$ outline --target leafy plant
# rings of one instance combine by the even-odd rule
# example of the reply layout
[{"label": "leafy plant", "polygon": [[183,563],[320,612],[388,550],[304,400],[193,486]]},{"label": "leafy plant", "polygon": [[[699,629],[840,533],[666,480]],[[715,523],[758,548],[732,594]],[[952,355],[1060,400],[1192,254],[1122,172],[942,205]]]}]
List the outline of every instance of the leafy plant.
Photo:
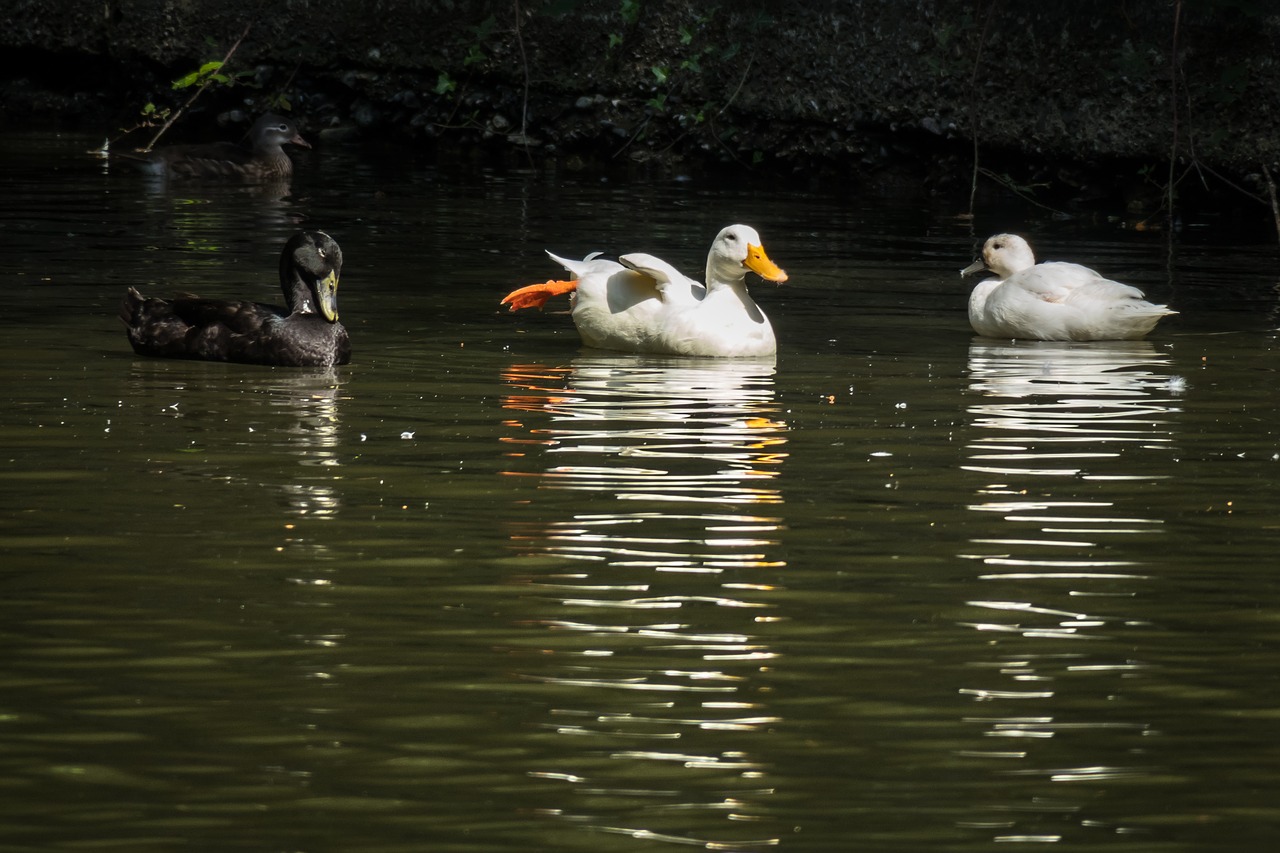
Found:
[{"label": "leafy plant", "polygon": [[[641,0],[621,0],[619,12],[624,28],[633,26],[638,22],[641,11]],[[609,43],[608,48],[610,52],[624,41],[625,36],[623,32],[615,31],[608,35]]]},{"label": "leafy plant", "polygon": [[252,75],[252,70],[243,70],[230,74],[222,72],[225,66],[224,61],[207,61],[197,69],[172,82],[173,90],[180,90],[199,85],[203,86],[215,83],[226,86],[233,86],[237,83],[245,83]]},{"label": "leafy plant", "polygon": [[468,66],[484,60],[488,57],[483,47],[496,28],[496,18],[491,14],[478,24],[471,28],[473,39],[468,46],[468,51],[463,61],[464,66]]},{"label": "leafy plant", "polygon": [[[227,72],[230,60],[251,29],[247,26],[222,59],[204,62],[195,70],[180,77],[172,83],[172,90],[179,91],[190,89],[195,90],[180,107],[174,108],[159,106],[152,102],[147,103],[140,109],[141,119],[137,125],[124,131],[122,136],[144,127],[153,127],[159,124],[159,129],[142,151],[150,151],[166,131],[199,96],[211,86],[252,85],[252,71]],[[287,110],[288,102],[281,94],[272,99],[273,107],[283,105]]]}]

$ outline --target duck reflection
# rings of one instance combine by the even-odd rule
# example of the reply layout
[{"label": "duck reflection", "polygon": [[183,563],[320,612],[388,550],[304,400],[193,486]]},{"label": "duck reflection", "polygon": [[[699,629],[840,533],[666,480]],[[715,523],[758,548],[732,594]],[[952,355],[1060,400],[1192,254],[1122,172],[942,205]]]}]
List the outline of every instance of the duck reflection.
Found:
[{"label": "duck reflection", "polygon": [[[184,362],[175,367],[165,362],[138,362],[131,379],[133,399],[157,402],[164,417],[187,422],[211,416],[238,423],[235,428],[208,433],[217,436],[239,434],[242,438],[216,452],[228,464],[195,468],[175,463],[166,473],[220,478],[275,492],[292,522],[287,527],[296,533],[296,519],[332,519],[342,507],[342,496],[336,485],[340,478],[339,465],[341,380],[336,370],[229,370],[218,364],[202,370]],[[192,425],[194,446],[206,431]],[[302,542],[291,538],[291,545]]]},{"label": "duck reflection", "polygon": [[[966,719],[989,741],[962,754],[993,767],[1010,785],[1007,802],[970,824],[975,830],[994,831],[997,841],[1057,841],[1070,828],[1101,825],[1088,810],[1089,799],[1054,784],[1067,781],[1103,782],[1152,772],[1133,761],[1138,745],[1131,739],[1149,732],[1146,721],[1126,718],[1111,700],[1124,691],[1122,681],[1146,668],[1129,636],[1142,622],[1126,615],[1125,603],[1142,593],[1147,579],[1144,555],[1159,544],[1163,520],[1151,507],[1152,484],[1166,477],[1182,380],[1171,373],[1172,358],[1148,342],[1064,343],[1060,342],[972,343],[969,354],[969,389],[981,398],[968,407],[973,436],[963,468],[986,479],[970,507],[980,534],[969,539],[966,557],[977,562],[988,593],[965,603],[973,617],[963,624],[989,637],[989,656],[971,662],[974,672],[960,692],[984,708]],[[1091,719],[1079,716],[1086,706],[1100,710]],[[1058,828],[1046,833],[1041,827],[1051,820]]]},{"label": "duck reflection", "polygon": [[[146,217],[146,233],[170,235],[164,245],[191,253],[190,259],[196,263],[216,261],[221,269],[227,261],[220,253],[225,247],[225,241],[214,236],[240,232],[242,227],[261,234],[286,234],[298,228],[303,221],[290,179],[276,179],[250,183],[171,182],[164,177],[144,176],[140,185],[136,175],[127,175],[130,191],[139,197],[139,214]],[[165,258],[166,270],[171,268],[179,258]]]},{"label": "duck reflection", "polygon": [[786,425],[778,417],[771,362],[676,360],[612,356],[579,358],[568,367],[513,365],[503,377],[511,390],[503,405],[513,413],[508,475],[532,486],[518,506],[529,518],[513,525],[510,539],[538,570],[520,581],[536,592],[541,614],[530,621],[536,663],[519,674],[544,698],[548,713],[541,725],[557,736],[547,753],[530,768],[530,776],[565,785],[544,811],[596,831],[717,849],[745,850],[778,844],[777,834],[761,821],[770,789],[756,738],[777,720],[767,713],[768,671],[775,654],[767,642],[766,625],[777,618],[771,596],[784,563],[777,554]]},{"label": "duck reflection", "polygon": [[322,370],[295,376],[281,376],[269,385],[268,405],[279,410],[284,419],[279,426],[282,435],[303,469],[316,469],[299,475],[293,482],[281,482],[280,488],[290,511],[298,516],[329,520],[336,516],[342,505],[341,494],[333,484],[342,477],[338,469],[341,464],[338,451],[340,418],[341,382],[335,370]]}]

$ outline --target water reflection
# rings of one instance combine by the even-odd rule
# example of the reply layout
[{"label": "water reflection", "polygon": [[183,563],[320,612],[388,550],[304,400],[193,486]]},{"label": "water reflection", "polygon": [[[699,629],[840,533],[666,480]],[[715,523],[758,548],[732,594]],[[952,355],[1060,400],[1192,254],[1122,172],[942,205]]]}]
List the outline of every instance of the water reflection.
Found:
[{"label": "water reflection", "polygon": [[[145,431],[149,419],[180,422],[178,428],[164,427],[167,445],[177,433],[188,435],[182,452],[221,464],[192,466],[179,462],[168,469],[170,474],[232,479],[247,487],[274,490],[288,517],[324,520],[334,519],[341,507],[339,452],[342,396],[340,375],[334,370],[309,371],[229,368],[180,362],[138,361],[129,380],[130,404]],[[207,446],[206,435],[214,436],[208,418],[219,420],[219,429],[240,436],[225,447]]]},{"label": "water reflection", "polygon": [[[771,789],[757,737],[776,721],[768,708],[768,673],[776,656],[768,644],[767,625],[779,618],[770,599],[783,563],[777,553],[786,426],[777,416],[772,363],[582,357],[567,367],[517,365],[506,372],[510,457],[509,476],[528,484],[518,508],[528,518],[512,525],[511,542],[539,568],[521,579],[541,602],[529,626],[534,661],[519,677],[537,686],[547,714],[538,725],[555,734],[555,742],[528,770],[530,777],[559,783],[542,812],[593,830],[712,849],[753,850],[779,843],[764,814]],[[619,502],[617,510],[601,511],[601,492]]]},{"label": "water reflection", "polygon": [[[1167,475],[1182,379],[1171,374],[1171,358],[1148,342],[1071,344],[974,342],[969,353],[969,389],[982,397],[967,408],[974,435],[962,468],[986,478],[970,508],[981,534],[971,537],[965,557],[976,562],[989,592],[965,603],[972,617],[963,623],[989,640],[960,693],[986,709],[965,717],[988,743],[962,752],[1009,783],[999,798],[961,826],[994,834],[994,841],[1058,841],[1090,829],[1126,833],[1140,829],[1111,822],[1090,810],[1099,788],[1118,780],[1152,776],[1137,738],[1154,733],[1149,721],[1127,717],[1123,683],[1149,669],[1139,653],[1142,621],[1126,615],[1127,605],[1149,585],[1146,556],[1160,544],[1164,519],[1154,516],[1143,497]],[[1091,791],[1061,788],[1064,782],[1087,784]]]},{"label": "water reflection", "polygon": [[[134,235],[149,235],[143,245],[181,251],[176,255],[168,251],[151,261],[158,266],[157,277],[166,282],[172,279],[178,288],[204,290],[206,275],[211,285],[227,283],[227,263],[246,262],[249,266],[233,278],[242,280],[240,296],[246,283],[263,282],[266,293],[279,292],[275,274],[278,252],[288,234],[304,224],[306,218],[290,179],[248,183],[172,179],[162,176],[138,174],[128,167],[117,167],[104,185],[134,200],[127,240]],[[263,257],[229,252],[229,233],[244,239],[246,234],[276,248]]]}]

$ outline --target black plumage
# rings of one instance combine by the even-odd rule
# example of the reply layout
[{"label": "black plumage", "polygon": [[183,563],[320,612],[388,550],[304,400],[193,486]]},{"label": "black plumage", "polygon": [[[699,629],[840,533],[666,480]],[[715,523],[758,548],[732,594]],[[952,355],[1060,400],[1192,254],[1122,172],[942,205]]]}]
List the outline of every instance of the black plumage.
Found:
[{"label": "black plumage", "polygon": [[288,241],[281,255],[279,272],[286,308],[248,301],[223,301],[182,294],[172,299],[145,298],[132,286],[127,291],[119,311],[132,347],[140,355],[285,366],[331,366],[349,363],[351,352],[347,330],[338,322],[336,294],[342,263],[341,248],[328,234],[317,232],[299,232]]}]

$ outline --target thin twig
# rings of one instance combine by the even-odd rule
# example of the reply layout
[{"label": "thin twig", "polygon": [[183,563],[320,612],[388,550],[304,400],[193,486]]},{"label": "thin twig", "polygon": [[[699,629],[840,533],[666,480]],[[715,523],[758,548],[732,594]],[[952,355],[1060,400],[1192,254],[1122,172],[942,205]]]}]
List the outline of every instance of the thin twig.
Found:
[{"label": "thin twig", "polygon": [[647,115],[640,124],[639,128],[628,139],[612,156],[614,158],[621,156],[639,137],[647,127],[652,117],[651,115]]},{"label": "thin twig", "polygon": [[978,165],[978,71],[982,66],[982,47],[987,44],[987,32],[991,25],[991,19],[996,17],[996,6],[1000,5],[1000,0],[993,0],[991,5],[987,6],[987,18],[982,23],[982,31],[978,36],[978,50],[973,59],[973,70],[969,74],[969,122],[973,127],[973,176],[969,184],[969,220],[973,219],[974,200],[978,198],[978,175],[980,171]]},{"label": "thin twig", "polygon": [[716,113],[717,117],[723,114],[733,102],[741,90],[754,63],[754,56],[748,57],[748,62],[740,79],[737,86],[730,97],[720,109]]},{"label": "thin twig", "polygon": [[1269,196],[1270,204],[1277,233],[1277,238],[1280,239],[1280,204],[1277,200],[1277,193],[1276,186],[1268,166],[1264,163],[1262,169],[1265,178]]},{"label": "thin twig", "polygon": [[984,167],[978,167],[977,172],[1009,190],[1026,201],[1045,210],[1058,214],[1064,214],[1064,212],[1036,200],[1028,193],[1024,191],[1005,178]]},{"label": "thin twig", "polygon": [[974,218],[976,193],[980,171],[979,162],[979,125],[977,105],[977,77],[981,66],[982,54],[988,31],[999,0],[994,0],[988,8],[979,40],[969,83],[970,107],[970,122],[972,126],[973,142],[973,167],[968,215],[970,219]]},{"label": "thin twig", "polygon": [[708,126],[713,138],[720,146],[730,158],[744,168],[750,170],[754,168],[743,161],[729,146],[724,140],[716,128],[714,118],[708,121]]},{"label": "thin twig", "polygon": [[1181,0],[1176,0],[1174,7],[1174,15],[1170,61],[1171,73],[1171,88],[1170,92],[1171,110],[1171,127],[1172,135],[1169,159],[1167,198],[1169,224],[1171,233],[1174,219],[1174,194],[1175,188],[1174,173],[1179,143],[1178,78],[1178,47],[1180,16],[1182,5]]},{"label": "thin twig", "polygon": [[523,96],[521,122],[521,138],[525,141],[526,153],[528,149],[527,142],[527,120],[530,79],[528,63],[521,28],[519,0],[513,0],[515,23],[515,33],[522,64],[523,76]]},{"label": "thin twig", "polygon": [[1211,167],[1197,160],[1196,165],[1197,170],[1202,170],[1208,173],[1229,187],[1235,190],[1246,197],[1263,204],[1267,204],[1265,200],[1257,194],[1248,190],[1234,182]]},{"label": "thin twig", "polygon": [[[161,137],[194,102],[213,81],[213,77],[211,76],[205,80],[185,103],[170,115],[148,144],[141,150],[143,153],[150,152]],[[248,24],[241,35],[231,47],[219,67],[219,71],[224,69],[240,45],[250,32],[253,24]]]},{"label": "thin twig", "polygon": [[[739,81],[738,85],[724,105],[707,121],[707,125],[716,141],[728,152],[733,159],[743,165],[741,160],[728,148],[715,130],[714,120],[724,114],[742,89],[754,61],[754,57],[750,57],[745,70]],[[668,144],[661,149],[659,153],[664,153],[672,148],[692,132],[692,129],[686,129]]]},{"label": "thin twig", "polygon": [[[1206,191],[1210,191],[1210,183],[1206,175],[1211,176],[1232,190],[1260,204],[1267,205],[1268,201],[1260,195],[1245,188],[1199,159],[1196,142],[1196,123],[1195,104],[1186,81],[1185,69],[1175,62],[1173,66],[1174,88],[1174,141],[1170,159],[1170,175],[1160,206],[1142,221],[1143,226],[1164,212],[1172,220],[1175,191],[1193,171],[1197,175]],[[1176,154],[1180,142],[1179,138],[1184,129],[1188,164],[1175,178]],[[1182,94],[1186,104],[1185,113],[1179,115],[1177,111],[1177,84],[1181,80]],[[1175,54],[1178,25],[1175,19]],[[1280,237],[1280,221],[1277,221],[1277,232]],[[1275,199],[1271,201],[1274,216]],[[1268,177],[1269,190],[1274,190]]]}]

